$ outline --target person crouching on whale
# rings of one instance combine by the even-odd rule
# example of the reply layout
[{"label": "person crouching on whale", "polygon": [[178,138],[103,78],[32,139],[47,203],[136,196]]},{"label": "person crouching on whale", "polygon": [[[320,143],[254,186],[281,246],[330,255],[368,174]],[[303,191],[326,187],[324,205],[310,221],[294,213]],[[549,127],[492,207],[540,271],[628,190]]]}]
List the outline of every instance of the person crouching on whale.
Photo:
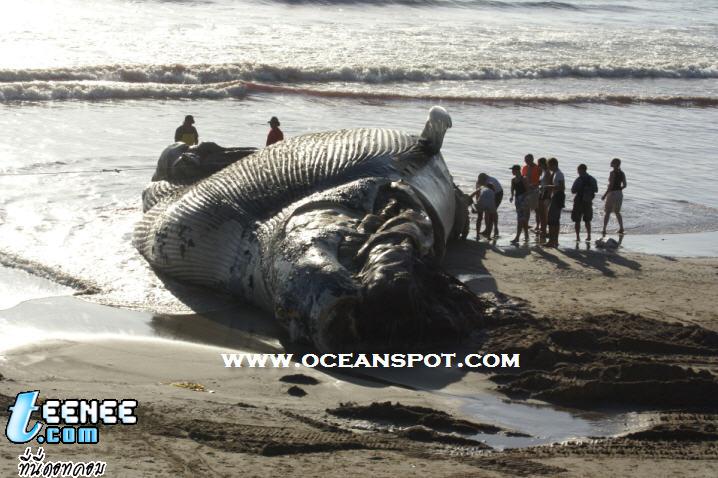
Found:
[{"label": "person crouching on whale", "polygon": [[193,125],[195,121],[192,115],[186,115],[183,124],[176,129],[174,138],[175,142],[183,142],[190,146],[195,145],[199,143],[198,138],[198,134],[197,130]]},{"label": "person crouching on whale", "polygon": [[283,132],[279,129],[280,123],[277,117],[273,116],[268,123],[269,123],[271,129],[268,134],[266,142],[266,146],[269,146],[280,141],[284,140]]}]

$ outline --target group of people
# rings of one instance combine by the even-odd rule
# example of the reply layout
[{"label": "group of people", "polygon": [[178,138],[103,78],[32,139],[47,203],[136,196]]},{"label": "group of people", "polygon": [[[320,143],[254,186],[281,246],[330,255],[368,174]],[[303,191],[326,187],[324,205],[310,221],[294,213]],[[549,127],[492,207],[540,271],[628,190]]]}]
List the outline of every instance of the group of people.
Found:
[{"label": "group of people", "polygon": [[[199,144],[199,137],[197,129],[194,125],[195,121],[192,115],[186,115],[182,124],[176,129],[174,138],[175,142],[182,142],[190,146]],[[270,126],[270,130],[267,136],[266,143],[266,147],[283,140],[284,136],[283,133],[279,127],[280,123],[276,116],[272,116],[268,123]]]},{"label": "group of people", "polygon": [[[565,208],[566,194],[565,177],[556,158],[540,158],[535,164],[533,154],[526,154],[523,167],[517,164],[511,167],[512,177],[510,189],[510,201],[514,203],[517,216],[517,230],[512,243],[518,243],[523,232],[525,242],[529,240],[529,223],[532,213],[535,215],[535,232],[546,247],[557,247],[560,226],[561,212]],[[482,235],[486,237],[498,237],[498,208],[503,198],[503,189],[498,180],[482,172],[478,177],[475,191],[469,196],[474,202],[473,206],[477,216],[477,236]],[[584,223],[587,233],[587,241],[591,241],[591,222],[593,218],[593,201],[598,191],[598,186],[594,177],[588,174],[586,164],[580,164],[577,169],[578,175],[571,188],[571,192],[574,196],[571,218],[575,225],[576,240],[580,241],[581,222]],[[625,175],[621,168],[621,160],[615,157],[610,164],[612,169],[609,177],[607,189],[602,198],[605,202],[605,211],[603,233],[605,235],[611,213],[615,214],[619,224],[618,234],[624,233],[621,211],[623,191],[627,184]],[[486,223],[482,232],[482,222]]]}]

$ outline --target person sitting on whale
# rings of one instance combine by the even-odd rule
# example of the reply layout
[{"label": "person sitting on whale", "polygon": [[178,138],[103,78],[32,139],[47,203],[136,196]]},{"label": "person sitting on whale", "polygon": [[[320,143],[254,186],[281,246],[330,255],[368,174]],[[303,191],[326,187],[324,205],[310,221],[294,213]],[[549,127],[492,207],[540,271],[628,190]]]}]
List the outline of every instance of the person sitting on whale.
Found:
[{"label": "person sitting on whale", "polygon": [[183,124],[176,129],[174,138],[175,142],[182,142],[190,146],[199,144],[199,139],[197,129],[193,125],[195,121],[192,115],[186,115]]},{"label": "person sitting on whale", "polygon": [[266,142],[266,146],[269,146],[283,140],[284,139],[283,132],[279,129],[280,123],[277,117],[273,116],[268,123],[271,128],[268,134]]}]

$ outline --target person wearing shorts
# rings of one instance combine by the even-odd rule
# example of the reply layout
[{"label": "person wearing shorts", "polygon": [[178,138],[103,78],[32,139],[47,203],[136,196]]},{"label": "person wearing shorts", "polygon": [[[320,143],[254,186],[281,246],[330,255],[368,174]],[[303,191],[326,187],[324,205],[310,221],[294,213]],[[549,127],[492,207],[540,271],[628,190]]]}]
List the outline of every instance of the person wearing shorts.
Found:
[{"label": "person wearing shorts", "polygon": [[521,167],[515,164],[511,169],[513,176],[511,184],[511,192],[510,201],[515,203],[517,218],[517,229],[515,238],[511,242],[517,245],[522,231],[524,232],[524,239],[528,243],[528,223],[530,216],[530,211],[526,195],[529,190],[529,185],[527,180],[521,173]]},{"label": "person wearing shorts", "polygon": [[[487,185],[482,185],[479,191],[477,203],[477,209],[479,216],[483,215],[486,224],[484,231],[480,233],[487,238],[489,238],[494,227],[496,212],[496,205],[495,192],[491,184],[485,184]],[[480,225],[477,221],[477,235],[479,230]]]},{"label": "person wearing shorts", "polygon": [[547,186],[551,191],[551,200],[548,211],[547,220],[549,231],[548,241],[545,247],[558,247],[558,238],[560,227],[560,222],[561,212],[565,205],[565,181],[564,176],[558,165],[558,160],[552,157],[548,161],[548,167],[552,174],[552,184]]},{"label": "person wearing shorts", "polygon": [[[476,190],[472,195],[472,197],[479,197],[479,203],[480,201],[481,187],[491,187],[494,194],[494,205],[492,215],[493,233],[494,237],[499,237],[498,220],[498,208],[502,202],[503,194],[503,190],[499,181],[485,173],[481,172],[478,177],[476,184]],[[482,214],[480,212],[477,218],[477,238],[480,233],[480,230]],[[488,226],[488,218],[487,220],[487,225],[485,230],[482,234],[489,238],[492,231]],[[483,216],[487,215],[485,211],[490,208],[481,208],[484,212]],[[479,208],[477,204],[477,211]]]},{"label": "person wearing shorts", "polygon": [[524,158],[525,165],[522,167],[521,174],[527,179],[529,187],[526,200],[530,210],[535,212],[536,223],[535,232],[540,232],[539,221],[539,190],[541,170],[539,166],[534,163],[534,158],[532,154],[527,154]]},{"label": "person wearing shorts", "polygon": [[591,223],[593,216],[593,210],[592,201],[598,191],[596,180],[592,176],[587,173],[587,167],[584,163],[577,167],[578,176],[572,186],[571,192],[575,195],[571,215],[572,220],[575,224],[576,242],[580,242],[580,230],[581,222],[584,222],[587,232],[587,241],[591,241]]},{"label": "person wearing shorts", "polygon": [[604,222],[602,234],[605,236],[611,212],[615,214],[619,224],[618,234],[624,234],[624,229],[621,212],[623,196],[622,190],[627,186],[625,173],[621,169],[621,160],[615,157],[610,164],[612,168],[609,178],[607,190],[602,197],[605,202],[605,209]]},{"label": "person wearing shorts", "polygon": [[539,214],[538,218],[539,226],[540,241],[544,242],[547,232],[547,219],[548,209],[550,204],[551,192],[547,187],[548,185],[552,184],[552,175],[548,168],[547,159],[544,157],[538,159],[538,165],[542,172],[539,185],[539,197],[538,208]]}]

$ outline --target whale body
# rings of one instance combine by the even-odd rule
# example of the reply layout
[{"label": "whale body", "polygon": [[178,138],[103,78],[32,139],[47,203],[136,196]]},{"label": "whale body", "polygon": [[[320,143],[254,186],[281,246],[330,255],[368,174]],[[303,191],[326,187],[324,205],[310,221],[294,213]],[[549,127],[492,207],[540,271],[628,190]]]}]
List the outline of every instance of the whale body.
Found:
[{"label": "whale body", "polygon": [[195,183],[154,181],[143,194],[145,215],[135,228],[134,245],[156,271],[178,280],[224,291],[273,313],[293,341],[308,343],[320,351],[408,349],[462,338],[479,320],[480,301],[467,287],[441,270],[439,263],[453,229],[457,203],[451,176],[440,151],[445,132],[452,122],[444,108],[433,107],[422,134],[414,135],[395,130],[366,128],[309,134],[291,138],[260,150]]}]

